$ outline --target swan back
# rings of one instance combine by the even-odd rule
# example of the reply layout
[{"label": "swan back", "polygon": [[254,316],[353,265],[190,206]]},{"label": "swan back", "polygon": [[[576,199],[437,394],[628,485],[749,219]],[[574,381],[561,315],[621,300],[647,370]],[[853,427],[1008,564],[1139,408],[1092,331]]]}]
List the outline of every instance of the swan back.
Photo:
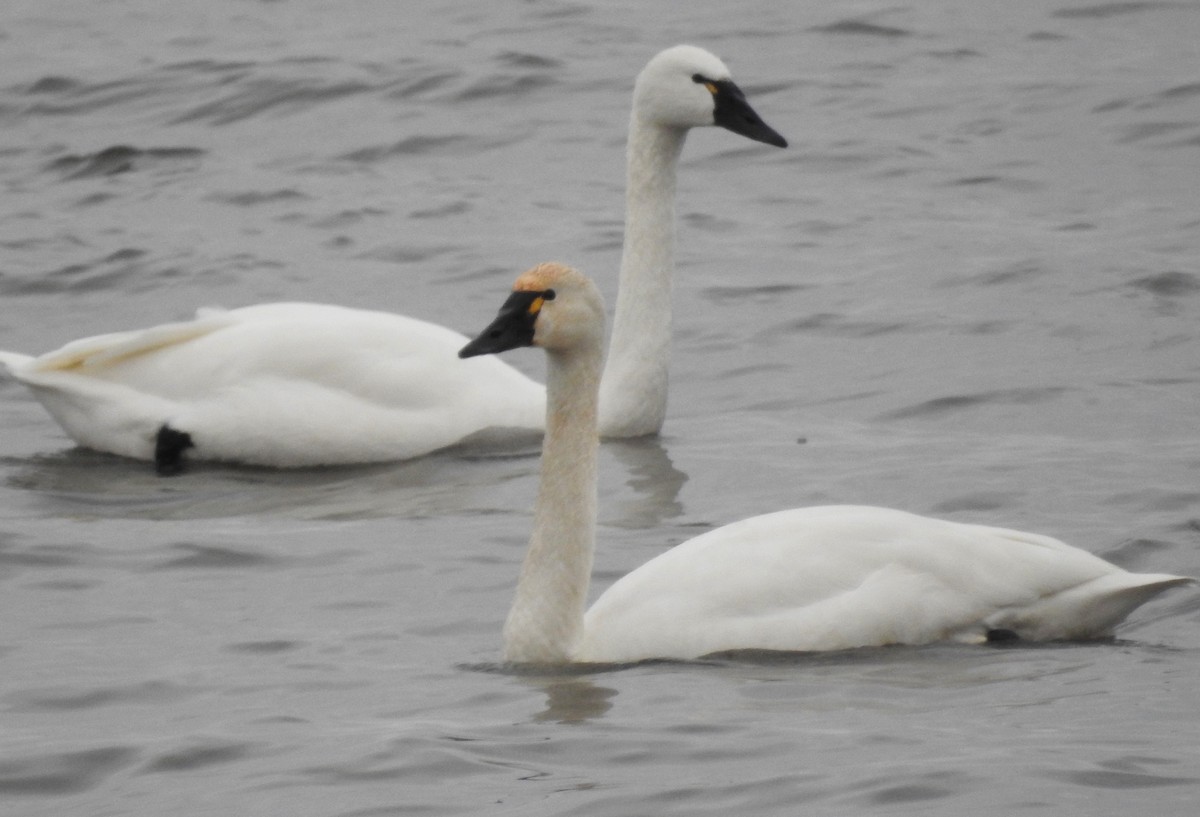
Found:
[{"label": "swan back", "polygon": [[1193,580],[1166,574],[1135,574],[1049,536],[930,518],[882,507],[827,506],[789,510],[745,519],[687,541],[649,561],[611,586],[588,611],[578,660],[616,663],[666,657],[685,659],[734,650],[810,651],[946,641],[982,643],[990,631],[1007,630],[1032,641],[1092,638],[1108,635],[1134,608],[1167,589]]}]

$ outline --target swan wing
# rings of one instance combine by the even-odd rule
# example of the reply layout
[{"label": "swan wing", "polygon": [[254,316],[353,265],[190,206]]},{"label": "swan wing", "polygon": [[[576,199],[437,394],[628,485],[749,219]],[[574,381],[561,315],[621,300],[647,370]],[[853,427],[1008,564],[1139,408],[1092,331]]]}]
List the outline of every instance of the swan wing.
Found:
[{"label": "swan wing", "polygon": [[1039,640],[1091,637],[1107,634],[1132,609],[1168,587],[1191,581],[1178,576],[1132,574],[1086,552],[1047,536],[939,520],[882,508],[833,506],[792,510],[750,518],[694,538],[657,557],[615,583],[588,611],[580,660],[623,662],[655,657],[695,658],[717,652],[746,649],[805,651],[944,641],[983,641],[991,629],[1011,629],[1022,637]]},{"label": "swan wing", "polygon": [[28,384],[70,435],[83,445],[143,459],[152,459],[155,436],[164,423],[191,436],[198,457],[285,467],[399,459],[422,455],[492,429],[539,429],[543,421],[544,389],[496,358],[462,361],[456,355],[467,338],[444,327],[398,315],[317,304],[276,303],[231,310],[203,310],[194,320],[78,340],[44,356],[17,363],[14,376]]}]

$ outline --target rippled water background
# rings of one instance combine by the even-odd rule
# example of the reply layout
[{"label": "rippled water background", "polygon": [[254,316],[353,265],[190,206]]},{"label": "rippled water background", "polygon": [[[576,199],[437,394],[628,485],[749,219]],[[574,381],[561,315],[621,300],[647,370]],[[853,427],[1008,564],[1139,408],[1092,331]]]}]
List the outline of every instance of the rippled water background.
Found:
[{"label": "rippled water background", "polygon": [[[813,503],[864,502],[1051,533],[1133,569],[1200,574],[1200,4],[1189,2],[694,2],[328,2],[4,0],[0,31],[0,348],[38,353],[80,336],[184,317],[198,306],[296,298],[395,309],[473,332],[489,320],[515,272],[545,258],[567,260],[596,275],[612,303],[622,230],[623,146],[632,77],[659,48],[689,40],[722,54],[764,117],[793,142],[782,152],[712,130],[691,135],[681,170],[679,267],[671,408],[664,438],[603,447],[599,585],[696,532],[753,513]],[[407,464],[285,473],[211,466],[162,481],[145,465],[76,449],[20,386],[0,379],[0,811],[6,815],[883,814],[1194,814],[1200,794],[1200,592],[1180,590],[1138,611],[1115,644],[1006,649],[886,649],[758,663],[659,664],[600,674],[524,677],[498,670],[499,634],[529,524],[537,458],[442,455]],[[536,374],[541,361],[532,353],[509,358]]]}]

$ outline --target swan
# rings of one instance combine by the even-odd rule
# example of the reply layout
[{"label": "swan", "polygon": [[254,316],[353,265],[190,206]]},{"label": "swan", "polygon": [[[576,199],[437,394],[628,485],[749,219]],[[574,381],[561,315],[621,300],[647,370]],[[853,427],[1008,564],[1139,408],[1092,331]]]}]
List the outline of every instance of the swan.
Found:
[{"label": "swan", "polygon": [[[545,412],[545,388],[499,360],[463,362],[455,354],[468,338],[443,327],[401,315],[307,303],[272,303],[225,311],[203,310],[192,320],[82,339],[39,357],[0,351],[0,364],[27,387],[80,446],[155,462],[160,474],[179,473],[186,457],[274,467],[294,467],[386,461],[416,457],[469,440],[503,438],[514,430],[541,431]],[[627,213],[608,385],[603,398],[602,427],[607,437],[626,437],[658,433],[665,417],[670,333],[670,289],[673,270],[676,168],[690,128],[715,125],[756,141],[783,147],[787,141],[758,117],[720,59],[699,47],[681,44],[655,55],[636,79],[627,148]]]},{"label": "swan", "polygon": [[584,613],[595,541],[598,389],[603,343],[603,302],[591,281],[569,267],[545,263],[522,274],[494,322],[459,352],[464,358],[492,354],[520,346],[539,346],[547,352],[547,417],[532,534],[504,631],[505,660],[515,664],[628,663],[652,659],[693,659],[740,650],[815,651],[946,641],[976,643],[1000,639],[1055,640],[1106,636],[1135,608],[1168,588],[1194,581],[1178,575],[1132,573],[1048,536],[929,518],[887,508],[844,506],[808,507],[756,516],[704,533],[659,555],[617,581]]}]

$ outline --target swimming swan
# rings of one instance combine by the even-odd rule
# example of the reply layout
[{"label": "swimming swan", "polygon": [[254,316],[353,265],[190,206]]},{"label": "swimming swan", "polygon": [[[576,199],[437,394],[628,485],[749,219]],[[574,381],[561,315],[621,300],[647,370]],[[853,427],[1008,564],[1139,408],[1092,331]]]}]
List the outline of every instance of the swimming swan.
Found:
[{"label": "swimming swan", "polygon": [[1176,575],[1132,573],[1047,536],[928,518],[885,508],[842,506],[801,508],[744,519],[677,545],[617,581],[584,613],[593,555],[596,514],[597,393],[602,355],[603,303],[591,281],[568,267],[546,263],[522,274],[496,320],[460,352],[465,358],[530,345],[543,347],[548,357],[546,430],[532,536],[504,631],[505,659],[512,663],[557,664],[572,662],[626,663],[649,659],[689,659],[736,650],[812,651],[945,641],[970,642],[1015,638],[1034,640],[1082,639],[1106,635],[1134,609],[1167,588],[1193,581]]},{"label": "swimming swan", "polygon": [[[201,311],[194,320],[83,339],[39,357],[0,351],[0,363],[29,388],[71,437],[85,447],[156,462],[160,473],[176,473],[186,457],[282,467],[387,461],[415,457],[471,439],[518,429],[541,431],[545,410],[544,388],[499,360],[461,362],[455,354],[468,338],[442,327],[399,315],[307,303],[274,303],[224,311]],[[670,48],[653,57],[636,80],[628,142],[626,230],[610,364],[602,411],[604,435],[622,437],[658,433],[665,417],[670,333],[670,291],[674,262],[674,207],[677,161],[690,127],[717,125],[754,140],[782,147],[787,142],[757,116],[721,61],[703,49],[687,45]]]}]

